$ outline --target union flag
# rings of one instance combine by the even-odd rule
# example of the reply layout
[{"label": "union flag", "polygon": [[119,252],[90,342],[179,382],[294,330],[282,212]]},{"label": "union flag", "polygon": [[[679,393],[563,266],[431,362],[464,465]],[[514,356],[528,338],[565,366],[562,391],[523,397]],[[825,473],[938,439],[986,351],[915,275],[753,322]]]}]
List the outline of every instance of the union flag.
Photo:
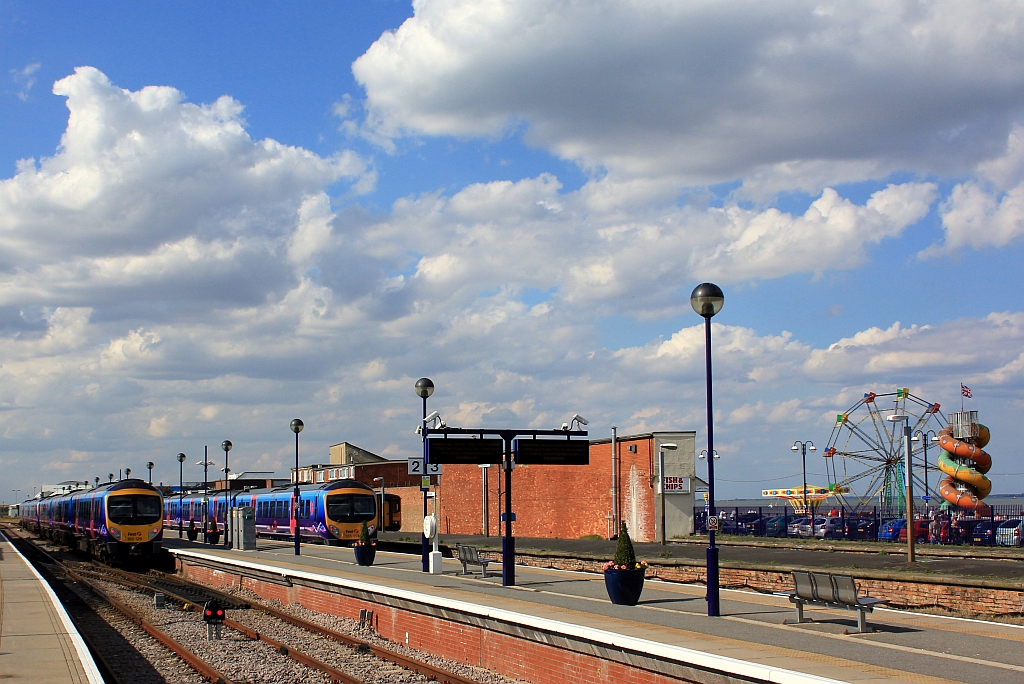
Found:
[{"label": "union flag", "polygon": [[961,383],[961,395],[968,398],[972,398],[972,393],[970,388]]}]

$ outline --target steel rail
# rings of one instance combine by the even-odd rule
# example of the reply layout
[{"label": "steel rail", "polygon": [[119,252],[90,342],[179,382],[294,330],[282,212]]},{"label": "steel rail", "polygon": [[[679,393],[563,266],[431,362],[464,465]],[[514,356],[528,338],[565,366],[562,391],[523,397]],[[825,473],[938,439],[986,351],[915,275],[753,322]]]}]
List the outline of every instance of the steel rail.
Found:
[{"label": "steel rail", "polygon": [[226,618],[223,623],[229,628],[244,634],[251,639],[262,641],[282,654],[307,667],[322,671],[329,675],[332,682],[341,682],[345,684],[366,684],[365,680],[352,676],[302,652],[297,650],[254,629],[230,619]]},{"label": "steel rail", "polygon": [[199,658],[177,641],[146,620],[131,608],[108,594],[92,582],[86,579],[81,575],[37,546],[33,544],[37,552],[45,556],[55,565],[59,567],[70,577],[107,602],[162,645],[174,653],[207,680],[216,684],[234,684],[233,682],[207,663]]},{"label": "steel rail", "polygon": [[[258,610],[295,626],[320,635],[339,643],[366,651],[379,658],[415,672],[443,684],[476,684],[476,680],[467,678],[417,659],[404,656],[361,639],[344,634],[270,606],[249,602],[250,609]],[[197,587],[215,594],[220,592],[170,574],[152,570],[151,573],[174,582]]]}]

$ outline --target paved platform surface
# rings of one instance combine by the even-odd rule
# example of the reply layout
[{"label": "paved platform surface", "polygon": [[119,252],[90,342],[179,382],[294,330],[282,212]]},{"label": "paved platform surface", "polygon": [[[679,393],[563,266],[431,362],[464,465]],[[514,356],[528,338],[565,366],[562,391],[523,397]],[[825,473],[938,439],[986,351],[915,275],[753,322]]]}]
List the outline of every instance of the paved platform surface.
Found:
[{"label": "paved platform surface", "polygon": [[[834,551],[793,548],[780,548],[728,545],[719,547],[721,562],[761,565],[796,566],[835,571],[859,569],[867,569],[894,572],[912,572],[980,579],[1024,580],[1024,560],[984,558],[993,547],[980,547],[979,557],[948,558],[919,556],[918,562],[911,566],[905,560],[905,544],[875,544],[883,553],[845,552],[837,545]],[[519,551],[548,551],[576,555],[587,554],[605,558],[612,558],[616,542],[602,539],[589,540],[516,537],[516,546]],[[663,558],[705,561],[706,544],[692,543],[670,543],[666,545],[634,542],[637,557],[652,560]],[[479,548],[501,552],[501,538],[493,536],[442,535],[443,542],[454,548],[456,542],[474,545]],[[411,539],[410,533],[381,533],[380,538],[386,540]],[[958,547],[967,554],[971,547]]]},{"label": "paved platform surface", "polygon": [[441,577],[422,573],[419,557],[378,551],[374,567],[357,567],[351,549],[305,545],[299,558],[288,543],[259,540],[257,552],[240,552],[169,540],[165,545],[227,561],[273,566],[287,572],[305,572],[410,591],[556,621],[568,626],[594,628],[654,643],[675,646],[845,682],[944,684],[955,682],[998,684],[1024,681],[1024,627],[877,609],[868,622],[877,632],[861,635],[844,635],[846,629],[856,629],[856,612],[807,608],[812,624],[784,624],[796,616],[786,597],[727,590],[722,591],[722,618],[707,618],[704,586],[648,581],[638,607],[615,606],[609,602],[601,575],[516,566],[517,587],[501,587],[500,571],[488,579],[459,575],[461,563],[446,558]]},{"label": "paved platform surface", "polygon": [[31,682],[35,684],[102,684],[103,680],[81,637],[56,597],[42,579],[18,552],[6,537],[0,534],[0,680]]}]

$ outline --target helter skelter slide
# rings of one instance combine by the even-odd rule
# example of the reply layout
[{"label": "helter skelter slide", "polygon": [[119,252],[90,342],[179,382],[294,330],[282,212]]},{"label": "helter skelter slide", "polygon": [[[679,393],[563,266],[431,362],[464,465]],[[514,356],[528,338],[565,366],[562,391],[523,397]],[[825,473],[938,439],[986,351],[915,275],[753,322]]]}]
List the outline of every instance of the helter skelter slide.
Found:
[{"label": "helter skelter slide", "polygon": [[978,422],[978,411],[963,411],[949,413],[949,426],[941,430],[938,434],[941,449],[937,466],[947,476],[939,481],[939,492],[946,502],[961,509],[980,512],[988,507],[982,501],[992,491],[992,481],[984,475],[991,469],[992,461],[990,455],[983,450],[990,438],[989,429]]}]

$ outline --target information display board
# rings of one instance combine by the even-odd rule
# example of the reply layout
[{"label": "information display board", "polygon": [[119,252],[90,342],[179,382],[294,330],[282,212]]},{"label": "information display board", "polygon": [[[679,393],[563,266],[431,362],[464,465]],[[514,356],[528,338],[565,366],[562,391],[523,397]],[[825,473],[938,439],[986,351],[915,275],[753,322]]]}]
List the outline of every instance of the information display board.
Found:
[{"label": "information display board", "polygon": [[520,465],[589,465],[589,442],[585,440],[543,439],[518,439],[514,441],[515,462]]},{"label": "information display board", "polygon": [[427,438],[428,460],[430,464],[498,464],[502,462],[504,443],[502,439],[489,438],[481,439],[453,438]]}]

